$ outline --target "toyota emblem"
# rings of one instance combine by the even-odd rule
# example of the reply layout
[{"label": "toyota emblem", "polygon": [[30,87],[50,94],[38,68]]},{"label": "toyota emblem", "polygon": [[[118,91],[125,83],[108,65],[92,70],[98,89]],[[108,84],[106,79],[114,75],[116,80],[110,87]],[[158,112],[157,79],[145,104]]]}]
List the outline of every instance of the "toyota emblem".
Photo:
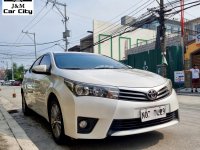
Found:
[{"label": "toyota emblem", "polygon": [[149,90],[147,94],[148,99],[151,100],[155,100],[157,97],[158,94],[155,90],[151,89],[153,90]]}]

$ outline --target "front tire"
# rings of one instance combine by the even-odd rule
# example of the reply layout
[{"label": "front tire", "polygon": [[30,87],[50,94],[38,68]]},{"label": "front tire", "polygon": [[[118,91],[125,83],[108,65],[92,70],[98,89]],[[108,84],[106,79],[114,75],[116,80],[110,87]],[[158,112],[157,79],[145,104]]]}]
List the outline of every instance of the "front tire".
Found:
[{"label": "front tire", "polygon": [[60,107],[60,106],[57,100],[52,100],[49,109],[49,119],[51,127],[52,134],[54,139],[57,144],[63,144],[64,142],[65,136],[64,132],[64,128],[62,114]]}]

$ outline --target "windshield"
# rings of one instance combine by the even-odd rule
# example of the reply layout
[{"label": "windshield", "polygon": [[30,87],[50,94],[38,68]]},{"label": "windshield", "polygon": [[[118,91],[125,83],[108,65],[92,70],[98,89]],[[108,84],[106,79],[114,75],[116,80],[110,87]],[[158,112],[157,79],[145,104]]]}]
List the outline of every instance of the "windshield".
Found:
[{"label": "windshield", "polygon": [[98,69],[128,69],[128,67],[121,63],[117,61],[105,56],[92,54],[82,53],[57,53],[53,55],[55,56],[54,57],[55,61],[57,67],[61,69]]}]

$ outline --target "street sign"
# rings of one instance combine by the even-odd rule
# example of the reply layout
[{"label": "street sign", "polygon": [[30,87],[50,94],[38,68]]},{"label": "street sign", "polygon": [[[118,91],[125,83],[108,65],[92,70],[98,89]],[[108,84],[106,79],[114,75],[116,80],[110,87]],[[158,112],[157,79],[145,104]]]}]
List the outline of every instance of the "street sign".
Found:
[{"label": "street sign", "polygon": [[183,83],[185,80],[185,76],[184,71],[174,71],[174,82],[177,83]]}]

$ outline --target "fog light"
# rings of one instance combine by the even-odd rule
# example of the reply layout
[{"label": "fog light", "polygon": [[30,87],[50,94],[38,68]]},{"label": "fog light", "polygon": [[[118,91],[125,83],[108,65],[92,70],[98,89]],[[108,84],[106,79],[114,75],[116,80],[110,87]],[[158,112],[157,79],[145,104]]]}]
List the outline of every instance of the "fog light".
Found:
[{"label": "fog light", "polygon": [[77,120],[77,132],[83,134],[87,134],[91,133],[96,124],[98,120],[97,118],[80,117],[78,117]]},{"label": "fog light", "polygon": [[81,120],[79,124],[80,128],[86,128],[88,123],[86,122],[88,121],[83,120],[82,122]]}]

